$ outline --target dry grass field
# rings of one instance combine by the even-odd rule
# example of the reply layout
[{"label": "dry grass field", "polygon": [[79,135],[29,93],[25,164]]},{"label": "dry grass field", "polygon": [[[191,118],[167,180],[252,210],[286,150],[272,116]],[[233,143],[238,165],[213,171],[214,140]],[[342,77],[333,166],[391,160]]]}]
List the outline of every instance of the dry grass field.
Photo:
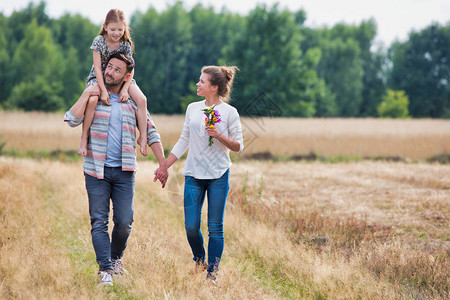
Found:
[{"label": "dry grass field", "polygon": [[[450,153],[450,120],[405,120],[361,119],[330,119],[242,118],[242,125],[244,134],[245,154],[265,152],[284,155],[303,155],[313,152],[321,155],[336,156],[358,156],[362,157],[391,156],[401,156],[415,160],[428,158],[437,155]],[[57,113],[29,113],[0,111],[0,133],[6,142],[5,149],[25,150],[74,150],[78,148],[81,132],[81,126],[71,130],[63,121],[63,114]],[[179,138],[184,120],[184,116],[153,115],[154,120],[163,140],[164,147],[170,150]]]},{"label": "dry grass field", "polygon": [[[0,156],[0,299],[310,299],[448,299],[450,295],[449,257],[450,253],[450,165],[413,162],[366,161],[342,163],[237,160],[231,168],[231,188],[225,216],[225,249],[217,285],[207,284],[204,274],[194,273],[190,250],[184,233],[182,199],[183,178],[180,173],[185,161],[178,161],[172,169],[168,186],[164,189],[151,181],[155,162],[140,160],[136,180],[135,221],[124,259],[129,274],[117,280],[115,287],[101,288],[97,286],[95,257],[91,242],[87,201],[81,160],[70,162]],[[265,126],[249,144],[248,151],[256,153],[261,150],[284,154],[315,151],[325,155],[399,155],[419,160],[441,153],[449,153],[450,122],[434,120],[285,120],[265,120]],[[62,123],[62,114],[16,113],[0,113],[0,133],[7,143],[5,149],[75,150],[78,146],[79,132]],[[183,117],[154,116],[164,140],[169,144],[176,140]],[[347,146],[339,144],[337,140],[347,140]],[[372,139],[382,140],[378,146]]]}]

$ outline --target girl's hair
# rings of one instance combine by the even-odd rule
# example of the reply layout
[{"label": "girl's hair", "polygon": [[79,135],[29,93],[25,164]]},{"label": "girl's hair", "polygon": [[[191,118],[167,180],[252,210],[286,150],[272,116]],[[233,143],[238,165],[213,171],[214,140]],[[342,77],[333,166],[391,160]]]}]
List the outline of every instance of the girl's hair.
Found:
[{"label": "girl's hair", "polygon": [[122,23],[124,26],[124,34],[121,39],[121,41],[128,42],[130,45],[133,52],[134,50],[134,44],[131,37],[130,30],[126,22],[124,14],[122,10],[116,9],[111,9],[107,14],[104,23],[99,33],[99,35],[106,35],[107,33],[104,27],[105,27],[110,23]]},{"label": "girl's hair", "polygon": [[231,91],[234,79],[235,74],[239,69],[235,66],[204,66],[201,71],[203,73],[209,74],[209,78],[210,84],[214,86],[218,86],[218,95],[223,101],[228,102],[229,100],[229,95]]}]

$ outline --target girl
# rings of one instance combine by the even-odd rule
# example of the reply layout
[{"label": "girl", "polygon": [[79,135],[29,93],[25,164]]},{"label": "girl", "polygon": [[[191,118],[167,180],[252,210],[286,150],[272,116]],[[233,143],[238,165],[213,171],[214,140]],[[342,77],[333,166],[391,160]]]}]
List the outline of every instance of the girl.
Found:
[{"label": "girl", "polygon": [[[94,40],[91,46],[93,53],[93,65],[86,81],[86,88],[94,83],[98,83],[101,91],[100,98],[105,104],[110,105],[109,95],[104,83],[103,74],[105,70],[107,61],[111,55],[117,52],[122,52],[131,56],[134,49],[134,46],[123,12],[117,9],[111,9],[107,14],[103,25],[98,35]],[[147,99],[138,86],[133,78],[134,74],[134,69],[130,80],[126,81],[121,89],[120,94],[119,102],[127,102],[130,96],[136,102],[138,110],[137,115],[138,128],[140,132],[140,136],[138,140],[140,147],[140,151],[145,157],[147,154],[147,118],[146,114],[147,108]],[[77,153],[83,156],[87,156],[87,148],[88,132],[94,117],[94,113],[98,100],[98,96],[92,96],[89,100],[85,113],[85,117],[83,123],[80,147]]]},{"label": "girl", "polygon": [[[187,108],[184,126],[180,138],[169,155],[166,163],[168,168],[189,149],[183,173],[185,177],[184,199],[185,227],[189,244],[192,250],[194,260],[200,269],[207,268],[207,278],[215,282],[224,246],[223,221],[225,206],[229,188],[229,183],[228,179],[231,162],[229,155],[230,150],[241,152],[243,148],[243,141],[242,130],[239,115],[235,108],[226,103],[231,90],[236,67],[216,66],[204,66],[197,87],[197,95],[205,97],[202,101],[191,103]],[[200,229],[201,221],[201,214],[206,192],[208,196],[208,225],[209,237],[207,266],[205,262],[205,250],[203,244],[203,237]]]}]

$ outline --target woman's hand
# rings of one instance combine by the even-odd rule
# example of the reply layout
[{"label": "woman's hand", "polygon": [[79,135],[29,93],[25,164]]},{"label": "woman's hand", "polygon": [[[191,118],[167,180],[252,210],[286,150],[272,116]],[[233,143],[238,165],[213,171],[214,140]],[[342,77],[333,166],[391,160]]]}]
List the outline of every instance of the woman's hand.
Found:
[{"label": "woman's hand", "polygon": [[153,181],[159,180],[161,182],[162,188],[164,188],[166,184],[167,180],[169,176],[168,171],[166,165],[163,165],[156,169],[154,172],[155,177],[154,177]]},{"label": "woman's hand", "polygon": [[213,138],[215,138],[228,148],[233,151],[238,152],[240,149],[240,143],[237,141],[228,137],[225,135],[220,133],[216,128],[212,128],[208,127],[206,129],[209,135]]},{"label": "woman's hand", "polygon": [[207,127],[206,129],[209,135],[210,136],[214,138],[218,138],[221,134],[215,127],[211,128],[212,127]]}]

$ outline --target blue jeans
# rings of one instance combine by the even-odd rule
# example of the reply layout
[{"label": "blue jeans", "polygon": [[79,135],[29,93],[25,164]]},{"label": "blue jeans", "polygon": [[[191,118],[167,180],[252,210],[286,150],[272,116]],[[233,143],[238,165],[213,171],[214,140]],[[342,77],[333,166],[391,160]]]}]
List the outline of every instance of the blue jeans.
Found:
[{"label": "blue jeans", "polygon": [[208,196],[208,229],[209,233],[208,254],[208,271],[218,270],[219,263],[223,252],[224,246],[223,221],[227,195],[229,190],[229,169],[218,179],[197,179],[191,176],[185,176],[184,201],[185,227],[188,241],[193,253],[195,261],[205,261],[205,253],[203,236],[200,229],[201,223],[201,214],[206,192]]},{"label": "blue jeans", "polygon": [[[89,209],[91,224],[91,232],[93,245],[96,255],[97,262],[101,271],[112,269],[111,260],[121,258],[127,245],[128,238],[131,232],[134,212],[133,203],[135,184],[135,177],[134,172],[126,171],[122,171],[120,167],[104,167],[104,179],[98,179],[85,173],[85,182],[89,200]],[[110,200],[112,200],[113,208],[113,219],[114,225],[111,240],[108,232],[108,228],[110,208]]]}]

